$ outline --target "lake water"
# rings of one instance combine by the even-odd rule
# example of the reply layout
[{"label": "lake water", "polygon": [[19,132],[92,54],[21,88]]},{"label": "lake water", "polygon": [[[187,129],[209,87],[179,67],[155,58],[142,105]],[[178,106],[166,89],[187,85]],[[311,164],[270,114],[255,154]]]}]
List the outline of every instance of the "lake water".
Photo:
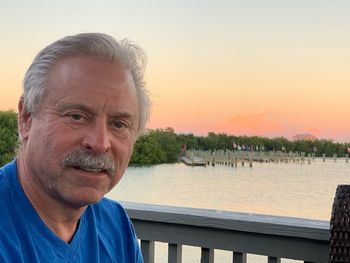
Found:
[{"label": "lake water", "polygon": [[[296,217],[325,220],[329,221],[336,188],[338,184],[350,184],[350,163],[346,163],[344,159],[339,159],[335,162],[329,158],[325,163],[320,159],[316,159],[309,164],[285,163],[254,163],[252,169],[248,166],[240,166],[236,168],[227,166],[188,167],[183,164],[168,164],[146,167],[130,167],[117,187],[109,193],[108,197],[117,200],[177,206],[204,208],[233,211]],[[199,262],[199,249],[195,253],[193,248],[183,247],[183,262]],[[216,262],[231,262],[230,253],[218,251],[215,255]],[[260,257],[248,255],[248,262],[267,262]],[[166,262],[165,253],[161,252],[157,254],[157,262]],[[165,244],[158,244],[160,252],[165,249]],[[187,252],[190,256],[185,256]],[[285,262],[295,262],[290,260]]]}]

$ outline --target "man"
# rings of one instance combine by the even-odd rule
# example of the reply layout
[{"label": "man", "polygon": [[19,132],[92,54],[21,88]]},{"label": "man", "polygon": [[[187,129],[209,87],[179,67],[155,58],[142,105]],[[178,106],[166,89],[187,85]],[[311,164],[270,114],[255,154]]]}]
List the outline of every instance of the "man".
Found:
[{"label": "man", "polygon": [[118,42],[110,36],[96,33],[88,33],[63,38],[53,43],[41,51],[33,61],[24,78],[24,91],[19,103],[19,130],[21,145],[18,156],[15,160],[0,169],[0,262],[143,262],[133,227],[123,208],[117,203],[104,197],[120,180],[128,164],[135,141],[144,128],[149,112],[149,98],[143,82],[144,58],[142,51],[134,45],[126,41]]}]

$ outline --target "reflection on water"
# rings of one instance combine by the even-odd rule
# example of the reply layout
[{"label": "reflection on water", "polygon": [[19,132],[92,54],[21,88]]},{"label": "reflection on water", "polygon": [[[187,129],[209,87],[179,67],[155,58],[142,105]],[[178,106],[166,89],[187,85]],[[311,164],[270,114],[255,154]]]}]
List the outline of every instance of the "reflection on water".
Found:
[{"label": "reflection on water", "polygon": [[166,164],[148,167],[133,167],[129,168],[118,186],[107,195],[116,200],[130,201],[157,204],[215,209],[233,211],[299,217],[325,220],[329,220],[335,191],[337,185],[350,183],[350,164],[341,159],[336,163],[329,160],[325,163],[317,159],[311,165],[289,164],[281,163],[277,164],[271,163],[254,163],[253,168],[245,167],[234,168],[225,166],[189,167],[182,164]]},{"label": "reflection on water", "polygon": [[[117,200],[177,206],[205,208],[241,212],[255,213],[329,220],[335,191],[338,184],[350,184],[350,164],[343,160],[333,161],[328,159],[325,163],[320,159],[316,159],[311,165],[290,163],[254,163],[253,168],[239,166],[235,168],[226,166],[190,167],[180,164],[166,164],[148,167],[133,167],[129,168],[118,186],[109,193],[108,197]],[[217,262],[230,262],[226,252],[219,251],[216,255]],[[197,253],[191,247],[190,252],[192,259],[188,261],[183,256],[184,262],[198,262],[199,253]],[[253,257],[249,262],[266,262],[266,259],[258,259]],[[166,262],[165,258],[160,258],[156,262]],[[167,247],[160,243],[159,247],[163,250]],[[185,248],[183,254],[187,253]]]}]

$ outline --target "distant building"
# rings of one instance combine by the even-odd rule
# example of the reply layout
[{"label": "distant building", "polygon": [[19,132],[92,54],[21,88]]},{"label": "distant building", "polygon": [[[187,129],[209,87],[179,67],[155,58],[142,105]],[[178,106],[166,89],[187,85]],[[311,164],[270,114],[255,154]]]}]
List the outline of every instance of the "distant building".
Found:
[{"label": "distant building", "polygon": [[304,133],[306,134],[298,134],[294,136],[293,135],[293,139],[294,141],[303,140],[308,140],[313,141],[317,139],[317,137],[313,136],[315,135]]}]

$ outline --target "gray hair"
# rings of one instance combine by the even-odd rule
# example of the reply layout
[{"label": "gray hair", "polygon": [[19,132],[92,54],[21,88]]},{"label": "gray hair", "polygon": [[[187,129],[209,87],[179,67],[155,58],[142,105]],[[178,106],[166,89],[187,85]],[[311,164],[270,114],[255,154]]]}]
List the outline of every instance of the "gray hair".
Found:
[{"label": "gray hair", "polygon": [[84,33],[65,37],[51,44],[39,52],[28,69],[24,78],[23,85],[23,104],[24,110],[28,113],[35,114],[38,110],[43,99],[47,92],[46,84],[48,75],[50,71],[57,62],[62,59],[69,56],[80,56],[95,57],[106,61],[119,63],[126,67],[131,73],[137,92],[140,116],[139,127],[139,134],[143,133],[150,113],[150,98],[144,82],[144,74],[146,62],[146,57],[142,49],[133,43],[126,39],[118,41],[109,35],[100,33]]}]

